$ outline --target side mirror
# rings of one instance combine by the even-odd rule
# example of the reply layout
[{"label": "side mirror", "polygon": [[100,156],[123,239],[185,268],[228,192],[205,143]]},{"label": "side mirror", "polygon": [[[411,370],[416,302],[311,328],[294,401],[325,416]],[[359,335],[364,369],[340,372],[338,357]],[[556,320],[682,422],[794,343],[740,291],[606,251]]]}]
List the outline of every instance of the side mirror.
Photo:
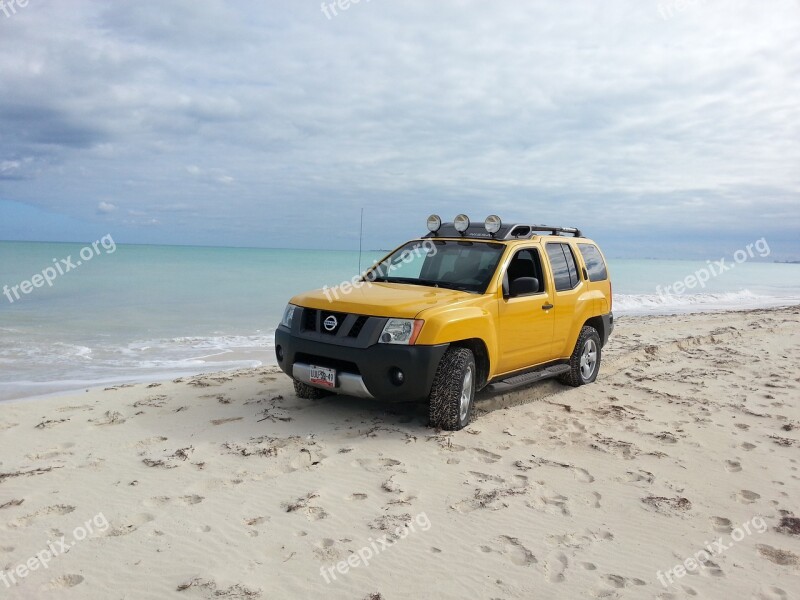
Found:
[{"label": "side mirror", "polygon": [[510,286],[510,296],[514,297],[538,293],[539,289],[539,282],[537,278],[531,277],[521,277],[514,279]]}]

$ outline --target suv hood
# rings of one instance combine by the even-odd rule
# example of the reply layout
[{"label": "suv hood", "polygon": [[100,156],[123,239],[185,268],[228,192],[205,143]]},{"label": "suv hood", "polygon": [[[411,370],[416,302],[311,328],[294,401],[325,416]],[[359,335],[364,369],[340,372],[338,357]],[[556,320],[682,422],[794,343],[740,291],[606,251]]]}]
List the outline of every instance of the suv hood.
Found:
[{"label": "suv hood", "polygon": [[461,301],[474,299],[477,295],[461,291],[417,285],[378,282],[363,285],[359,288],[353,288],[346,294],[339,288],[326,288],[305,293],[293,297],[290,302],[298,306],[323,310],[373,316],[404,318],[413,318],[423,311],[434,307],[447,305]]}]

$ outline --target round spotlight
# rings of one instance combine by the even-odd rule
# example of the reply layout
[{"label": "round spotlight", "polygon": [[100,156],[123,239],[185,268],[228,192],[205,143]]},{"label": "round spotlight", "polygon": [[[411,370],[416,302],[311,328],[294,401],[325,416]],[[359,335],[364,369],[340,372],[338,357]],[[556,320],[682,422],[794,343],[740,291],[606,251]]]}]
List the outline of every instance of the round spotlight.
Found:
[{"label": "round spotlight", "polygon": [[436,233],[440,229],[441,225],[441,218],[437,215],[433,214],[428,217],[427,222],[427,226],[428,230],[432,233]]},{"label": "round spotlight", "polygon": [[463,214],[460,214],[455,217],[454,222],[454,226],[456,230],[460,233],[464,233],[468,229],[470,225],[470,221],[467,215]]},{"label": "round spotlight", "polygon": [[486,218],[485,223],[485,227],[488,233],[493,235],[497,233],[500,229],[502,225],[502,222],[499,216],[495,215],[491,215]]}]

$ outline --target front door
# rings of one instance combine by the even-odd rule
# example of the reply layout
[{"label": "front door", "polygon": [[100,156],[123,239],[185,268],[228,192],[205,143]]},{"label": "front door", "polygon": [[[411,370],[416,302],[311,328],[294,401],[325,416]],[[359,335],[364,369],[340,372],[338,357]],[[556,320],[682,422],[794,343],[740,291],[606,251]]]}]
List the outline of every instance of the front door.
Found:
[{"label": "front door", "polygon": [[[534,247],[518,250],[508,265],[504,278],[503,295],[499,300],[499,348],[498,373],[507,373],[546,362],[551,360],[554,330],[553,296],[546,279],[538,249]],[[520,295],[510,295],[514,288],[514,280],[520,278],[536,278],[539,287]]]}]

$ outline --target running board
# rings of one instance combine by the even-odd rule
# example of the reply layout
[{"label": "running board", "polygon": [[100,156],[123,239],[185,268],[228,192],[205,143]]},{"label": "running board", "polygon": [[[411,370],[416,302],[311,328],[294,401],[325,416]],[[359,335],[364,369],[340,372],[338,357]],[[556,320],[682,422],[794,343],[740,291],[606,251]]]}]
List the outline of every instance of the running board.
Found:
[{"label": "running board", "polygon": [[510,377],[506,379],[496,381],[488,385],[487,389],[492,392],[503,392],[546,379],[561,375],[570,371],[570,366],[566,364],[555,365],[539,370]]}]

